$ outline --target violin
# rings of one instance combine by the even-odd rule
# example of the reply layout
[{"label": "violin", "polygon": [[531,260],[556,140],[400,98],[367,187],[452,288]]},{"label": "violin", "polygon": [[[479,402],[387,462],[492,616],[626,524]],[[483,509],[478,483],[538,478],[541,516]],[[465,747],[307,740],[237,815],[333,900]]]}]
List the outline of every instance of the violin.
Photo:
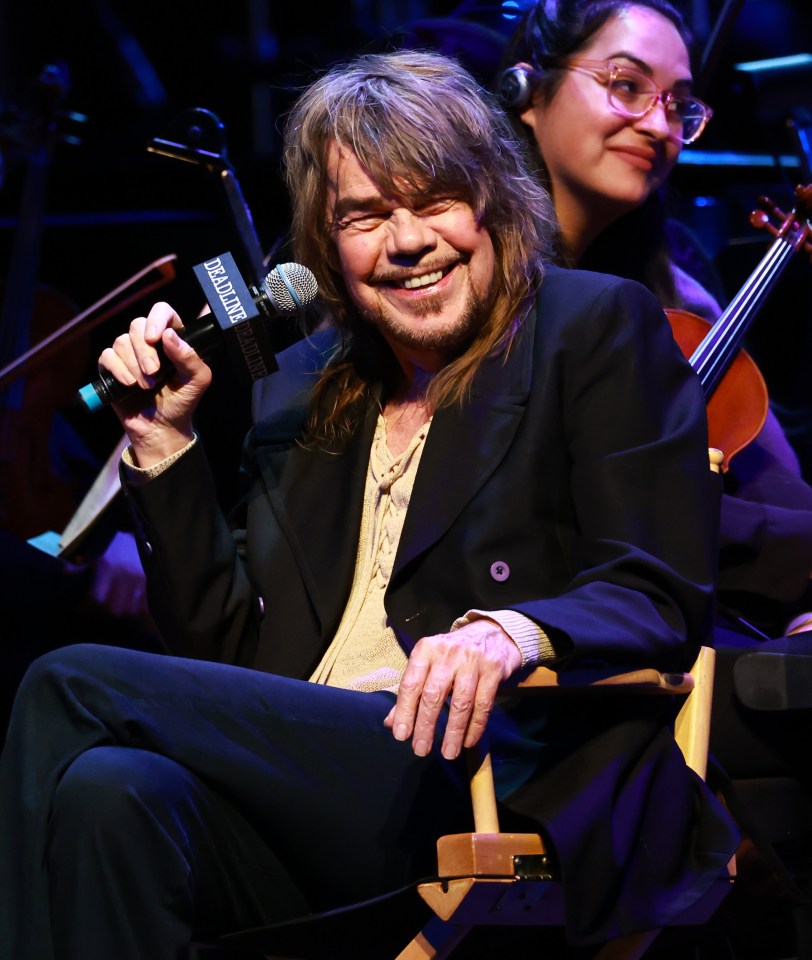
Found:
[{"label": "violin", "polygon": [[[27,163],[18,220],[0,314],[0,366],[67,321],[76,310],[66,296],[37,283],[37,266],[46,181],[54,146],[59,142],[77,142],[75,137],[66,136],[59,127],[64,115],[60,107],[68,89],[65,69],[50,64],[43,69],[35,84],[36,109],[21,115],[13,135],[3,137],[21,151]],[[18,536],[26,536],[42,519],[43,513],[52,514],[55,522],[70,515],[77,493],[69,479],[53,470],[49,449],[50,429],[58,409],[70,395],[70,382],[82,373],[89,359],[86,344],[76,343],[71,351],[64,351],[56,366],[15,382],[0,394],[0,526]]]},{"label": "violin", "polygon": [[[726,471],[732,458],[758,435],[767,417],[769,402],[768,391],[762,375],[752,358],[741,347],[745,335],[789,261],[800,249],[812,254],[812,222],[812,185],[795,187],[796,205],[787,215],[764,196],[758,202],[768,210],[757,209],[750,215],[750,223],[755,227],[767,229],[775,238],[765,255],[728,306],[713,324],[685,310],[666,308],[675,339],[700,379],[708,409],[709,446],[721,450],[724,456],[722,470]],[[771,216],[781,220],[776,226],[771,221]]]},{"label": "violin", "polygon": [[14,114],[16,127],[0,130],[0,143],[20,150],[27,162],[18,219],[6,282],[0,282],[3,295],[0,310],[0,528],[23,541],[45,529],[62,529],[76,509],[85,485],[80,478],[55,468],[50,442],[60,410],[70,403],[90,361],[88,333],[94,327],[174,278],[174,254],[158,259],[79,313],[67,297],[38,283],[37,270],[47,174],[56,142],[78,143],[77,136],[63,130],[65,119],[83,123],[81,115],[64,113],[59,107],[68,90],[65,70],[49,64],[37,80],[36,91],[41,102],[31,115]]},{"label": "violin", "polygon": [[[243,255],[254,279],[259,280],[267,271],[265,258],[247,205],[235,173],[227,158],[224,124],[215,114],[201,107],[183,112],[174,124],[172,139],[154,137],[147,148],[150,153],[200,165],[221,183]],[[173,278],[175,256],[171,255],[155,261],[72,320],[53,335],[45,339],[0,370],[0,389],[33,367],[49,359],[78,333],[92,327]],[[74,559],[84,555],[95,528],[120,488],[118,467],[126,436],[113,452],[67,524],[52,527],[30,541],[50,554]]]}]

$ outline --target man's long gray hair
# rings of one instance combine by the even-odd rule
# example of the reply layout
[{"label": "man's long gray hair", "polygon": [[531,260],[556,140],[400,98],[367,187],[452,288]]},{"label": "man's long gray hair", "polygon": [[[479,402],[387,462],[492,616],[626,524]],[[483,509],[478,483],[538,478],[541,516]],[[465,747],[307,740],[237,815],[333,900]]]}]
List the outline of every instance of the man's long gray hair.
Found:
[{"label": "man's long gray hair", "polygon": [[[482,359],[508,346],[542,276],[554,216],[548,195],[528,171],[524,149],[496,101],[456,61],[432,52],[402,51],[364,56],[330,70],[303,93],[287,119],[283,162],[292,203],[292,231],[295,256],[315,272],[322,296],[343,336],[344,347],[325,375],[339,390],[331,396],[343,410],[370,395],[368,370],[383,367],[361,362],[361,356],[375,350],[376,334],[359,319],[344,287],[332,232],[332,211],[328,209],[327,156],[332,143],[351,151],[382,193],[416,204],[424,197],[454,198],[468,203],[491,237],[495,249],[496,268],[489,314],[470,346],[435,378],[430,395],[435,407],[463,399]],[[347,435],[347,416],[339,416],[331,428],[312,431],[321,437]]]}]

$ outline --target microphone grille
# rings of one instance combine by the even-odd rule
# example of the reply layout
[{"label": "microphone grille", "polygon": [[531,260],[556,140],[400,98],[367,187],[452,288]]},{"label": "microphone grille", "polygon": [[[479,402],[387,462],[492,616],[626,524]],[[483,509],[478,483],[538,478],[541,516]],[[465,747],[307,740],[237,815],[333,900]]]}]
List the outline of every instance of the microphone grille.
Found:
[{"label": "microphone grille", "polygon": [[266,276],[264,283],[270,300],[280,313],[296,313],[314,300],[318,292],[317,280],[311,270],[299,263],[291,262],[278,265]]}]

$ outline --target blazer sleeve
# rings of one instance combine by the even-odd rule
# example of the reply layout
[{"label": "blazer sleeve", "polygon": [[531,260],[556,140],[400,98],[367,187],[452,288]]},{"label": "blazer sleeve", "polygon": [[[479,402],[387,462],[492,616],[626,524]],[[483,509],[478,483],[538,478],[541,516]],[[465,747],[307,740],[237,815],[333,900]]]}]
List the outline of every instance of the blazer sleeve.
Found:
[{"label": "blazer sleeve", "polygon": [[719,611],[731,620],[743,617],[771,635],[778,635],[806,596],[812,571],[812,489],[757,439],[735,457],[725,478],[725,493],[722,497],[719,566]]},{"label": "blazer sleeve", "polygon": [[183,456],[156,477],[144,483],[132,484],[122,470],[122,485],[132,509],[141,558],[147,578],[150,611],[171,654],[249,666],[253,660],[258,640],[261,609],[239,549],[244,537],[228,523],[218,503],[214,480],[201,442],[196,444]]},{"label": "blazer sleeve", "polygon": [[[681,669],[710,632],[718,533],[718,477],[709,471],[705,406],[699,382],[675,342],[658,301],[642,286],[626,281],[602,284],[588,307],[559,328],[557,350],[544,361],[555,383],[570,464],[569,489],[574,520],[559,533],[570,568],[569,581],[556,596],[513,606],[539,623],[559,650],[568,651],[570,666],[585,663],[653,663],[664,669]],[[567,316],[561,305],[548,315]]]}]

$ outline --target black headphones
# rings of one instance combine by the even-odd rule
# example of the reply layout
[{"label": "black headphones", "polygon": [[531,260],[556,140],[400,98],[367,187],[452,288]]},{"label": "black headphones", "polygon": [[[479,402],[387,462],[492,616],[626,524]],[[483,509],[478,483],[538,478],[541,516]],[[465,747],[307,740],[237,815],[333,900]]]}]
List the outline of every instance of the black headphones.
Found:
[{"label": "black headphones", "polygon": [[542,76],[539,72],[520,66],[512,66],[502,72],[498,81],[497,90],[499,98],[504,107],[519,112],[525,109],[530,105],[533,92]]}]

